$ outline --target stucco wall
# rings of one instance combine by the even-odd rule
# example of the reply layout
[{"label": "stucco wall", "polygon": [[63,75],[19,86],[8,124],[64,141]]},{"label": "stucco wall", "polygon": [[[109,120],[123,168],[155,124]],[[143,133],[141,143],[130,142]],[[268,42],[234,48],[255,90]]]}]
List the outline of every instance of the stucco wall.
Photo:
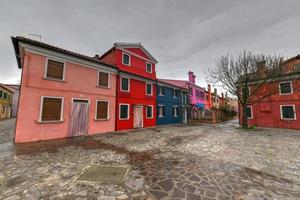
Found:
[{"label": "stucco wall", "polygon": [[[16,128],[15,142],[24,142],[60,138],[66,137],[70,121],[69,119],[70,115],[72,98],[86,99],[90,99],[90,108],[89,129],[88,134],[102,133],[115,130],[115,104],[116,74],[111,73],[110,88],[108,89],[97,87],[97,79],[98,73],[97,69],[85,67],[74,63],[66,62],[65,77],[65,81],[57,81],[47,80],[43,78],[45,69],[46,57],[41,55],[26,52],[22,74],[22,79],[19,103],[19,107]],[[64,97],[63,112],[63,122],[57,123],[38,123],[40,113],[41,101],[41,96],[49,96]],[[96,108],[96,100],[108,100],[110,105],[109,110],[110,120],[96,121],[94,120]]]}]

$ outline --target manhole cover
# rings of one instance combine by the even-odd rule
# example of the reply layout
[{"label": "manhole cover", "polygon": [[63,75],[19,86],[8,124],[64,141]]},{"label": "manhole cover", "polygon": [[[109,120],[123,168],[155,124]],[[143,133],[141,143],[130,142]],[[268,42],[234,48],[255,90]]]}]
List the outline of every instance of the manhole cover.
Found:
[{"label": "manhole cover", "polygon": [[129,167],[127,166],[107,166],[93,165],[85,170],[77,179],[77,181],[82,181],[101,182],[105,182],[122,183],[124,180],[126,175],[129,170]]}]

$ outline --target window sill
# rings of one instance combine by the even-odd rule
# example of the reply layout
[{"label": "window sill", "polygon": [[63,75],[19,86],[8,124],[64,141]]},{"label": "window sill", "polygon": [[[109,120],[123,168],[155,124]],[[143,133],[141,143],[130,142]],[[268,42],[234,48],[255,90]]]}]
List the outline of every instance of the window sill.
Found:
[{"label": "window sill", "polygon": [[297,119],[293,118],[281,118],[281,120],[286,121],[295,121]]},{"label": "window sill", "polygon": [[102,86],[98,85],[95,87],[105,89],[110,89],[110,87],[109,86],[105,87],[107,86]]},{"label": "window sill", "polygon": [[61,82],[67,82],[64,80],[57,79],[51,78],[43,77],[44,80],[54,81]]},{"label": "window sill", "polygon": [[129,118],[124,119],[120,118],[119,118],[119,120],[124,120],[122,121],[129,120]]},{"label": "window sill", "polygon": [[160,118],[164,118],[166,116],[157,116]]},{"label": "window sill", "polygon": [[157,95],[160,96],[164,96],[166,95],[160,94]]},{"label": "window sill", "polygon": [[281,96],[288,95],[294,94],[292,93],[280,93]]},{"label": "window sill", "polygon": [[111,118],[101,119],[95,119],[94,117],[94,121],[109,121],[110,119]]},{"label": "window sill", "polygon": [[62,120],[50,121],[42,121],[36,120],[35,122],[38,124],[51,124],[58,123],[62,123],[66,120]]},{"label": "window sill", "polygon": [[146,117],[146,119],[153,119],[153,117]]}]

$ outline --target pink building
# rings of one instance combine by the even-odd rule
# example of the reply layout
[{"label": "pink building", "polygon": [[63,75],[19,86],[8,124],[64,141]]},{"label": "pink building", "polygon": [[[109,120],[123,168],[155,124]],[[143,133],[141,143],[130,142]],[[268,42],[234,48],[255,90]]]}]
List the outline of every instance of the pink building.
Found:
[{"label": "pink building", "polygon": [[204,88],[200,87],[201,86],[196,85],[196,76],[195,76],[192,71],[188,72],[188,81],[182,80],[162,79],[160,79],[164,81],[182,88],[185,88],[189,90],[189,97],[190,111],[189,111],[191,120],[192,119],[198,119],[199,117],[199,113],[200,111],[204,111],[205,107],[205,92]]},{"label": "pink building", "polygon": [[102,63],[97,59],[79,54],[66,50],[33,40],[21,37],[12,37],[12,40],[16,55],[19,68],[22,69],[19,106],[16,125],[15,138],[15,143],[17,143],[60,138],[108,132],[115,130],[116,79],[117,71],[115,67]]}]

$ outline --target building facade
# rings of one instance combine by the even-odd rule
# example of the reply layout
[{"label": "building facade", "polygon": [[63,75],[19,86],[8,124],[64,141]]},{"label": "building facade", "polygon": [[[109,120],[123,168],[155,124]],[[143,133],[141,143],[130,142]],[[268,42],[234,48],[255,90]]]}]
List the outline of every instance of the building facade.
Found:
[{"label": "building facade", "polygon": [[123,130],[135,128],[149,127],[157,125],[156,124],[156,70],[155,65],[157,62],[155,58],[139,43],[115,43],[113,47],[105,53],[99,57],[95,56],[104,63],[115,66],[119,71],[117,78],[117,88],[116,95],[117,93],[116,120],[116,130]]},{"label": "building facade", "polygon": [[3,84],[0,84],[0,120],[2,119],[6,119],[11,117],[12,108],[13,94],[14,94],[12,89],[8,87]]},{"label": "building facade", "polygon": [[189,107],[189,114],[188,118],[191,119],[199,119],[201,115],[202,115],[205,108],[205,89],[197,85],[196,84],[196,76],[191,72],[192,71],[188,72],[188,81],[182,80],[160,79],[168,83],[172,84],[181,88],[185,88],[189,91],[189,95],[188,102],[190,106]]},{"label": "building facade", "polygon": [[6,87],[10,88],[13,92],[12,107],[11,117],[15,118],[17,115],[18,105],[19,97],[19,93],[20,85],[9,84],[5,84]]},{"label": "building facade", "polygon": [[[253,100],[259,99],[264,95],[271,91],[270,95],[254,104],[248,106],[246,112],[247,117],[249,126],[270,127],[279,128],[300,129],[300,55],[292,58],[285,61],[283,67],[283,75],[268,82],[261,87],[259,91],[255,93]],[[250,85],[249,89],[250,95],[253,89],[254,91],[255,85]],[[239,105],[240,114],[242,113],[241,106]]]},{"label": "building facade", "polygon": [[162,80],[158,80],[157,87],[157,125],[171,124],[176,123],[187,123],[188,115],[188,90],[171,84]]},{"label": "building facade", "polygon": [[69,137],[114,131],[115,127],[117,72],[117,68],[101,63],[99,60],[40,42],[22,37],[13,37],[12,40],[17,58],[18,66],[22,69],[20,90],[19,107],[16,123],[15,142],[17,143]]}]

